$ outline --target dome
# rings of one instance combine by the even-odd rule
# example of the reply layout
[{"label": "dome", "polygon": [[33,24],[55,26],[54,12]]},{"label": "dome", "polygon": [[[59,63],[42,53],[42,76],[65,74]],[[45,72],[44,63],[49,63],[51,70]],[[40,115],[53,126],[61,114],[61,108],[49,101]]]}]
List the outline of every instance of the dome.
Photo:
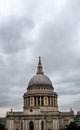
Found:
[{"label": "dome", "polygon": [[46,76],[42,74],[38,74],[34,76],[33,76],[29,82],[29,85],[27,86],[34,86],[35,85],[36,86],[41,85],[52,86],[52,84],[49,78]]},{"label": "dome", "polygon": [[44,87],[49,86],[52,88],[52,83],[50,79],[45,75],[44,76],[43,69],[41,62],[41,57],[39,57],[39,62],[37,68],[37,72],[35,76],[33,76],[29,82],[28,87],[33,86],[46,86]]}]

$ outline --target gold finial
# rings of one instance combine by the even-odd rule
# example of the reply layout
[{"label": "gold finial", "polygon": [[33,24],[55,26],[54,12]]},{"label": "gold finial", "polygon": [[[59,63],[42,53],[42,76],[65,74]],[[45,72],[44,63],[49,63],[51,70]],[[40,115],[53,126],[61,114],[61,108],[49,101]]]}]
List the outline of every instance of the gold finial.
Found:
[{"label": "gold finial", "polygon": [[37,74],[43,74],[43,69],[42,71],[43,68],[41,62],[41,57],[39,57],[39,60],[37,68]]}]

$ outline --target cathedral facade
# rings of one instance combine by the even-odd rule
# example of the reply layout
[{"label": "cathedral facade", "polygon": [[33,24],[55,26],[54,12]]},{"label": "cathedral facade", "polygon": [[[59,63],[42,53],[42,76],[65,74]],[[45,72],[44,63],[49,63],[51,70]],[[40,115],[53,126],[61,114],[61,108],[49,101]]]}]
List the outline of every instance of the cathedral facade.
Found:
[{"label": "cathedral facade", "polygon": [[72,110],[68,112],[60,112],[58,109],[58,104],[57,99],[58,101],[58,96],[56,92],[55,92],[51,81],[45,74],[44,76],[43,69],[41,61],[41,59],[39,56],[39,62],[37,67],[37,71],[36,75],[32,77],[28,84],[27,91],[24,93],[23,98],[24,99],[23,110],[22,112],[12,112],[14,111],[7,112],[6,119],[7,119],[6,126],[8,129],[9,130],[59,130],[65,128],[66,128],[67,124],[68,126],[70,122],[74,120],[74,114]]}]

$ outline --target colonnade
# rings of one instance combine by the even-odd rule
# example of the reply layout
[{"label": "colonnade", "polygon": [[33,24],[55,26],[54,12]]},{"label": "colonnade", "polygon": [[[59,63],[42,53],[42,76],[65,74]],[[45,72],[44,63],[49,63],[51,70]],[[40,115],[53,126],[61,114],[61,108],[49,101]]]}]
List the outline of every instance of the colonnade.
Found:
[{"label": "colonnade", "polygon": [[24,100],[24,107],[35,106],[46,106],[44,105],[49,106],[57,106],[57,96],[33,96],[29,97],[25,97]]}]

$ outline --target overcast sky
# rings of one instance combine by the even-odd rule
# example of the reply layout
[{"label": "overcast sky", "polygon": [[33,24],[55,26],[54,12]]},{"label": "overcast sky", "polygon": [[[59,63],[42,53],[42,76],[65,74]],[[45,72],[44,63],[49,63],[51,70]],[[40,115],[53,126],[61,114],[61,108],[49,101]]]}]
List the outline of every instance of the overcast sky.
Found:
[{"label": "overcast sky", "polygon": [[45,74],[50,78],[54,87],[54,89],[58,94],[59,111],[69,111],[72,107],[75,112],[80,110],[80,0],[5,0],[0,0],[0,116],[5,116],[6,112],[13,108],[14,111],[18,110],[19,111],[23,109],[23,95],[27,88],[28,83],[32,76],[36,74],[37,65],[38,61],[38,57],[41,56],[42,58],[43,69]]}]

